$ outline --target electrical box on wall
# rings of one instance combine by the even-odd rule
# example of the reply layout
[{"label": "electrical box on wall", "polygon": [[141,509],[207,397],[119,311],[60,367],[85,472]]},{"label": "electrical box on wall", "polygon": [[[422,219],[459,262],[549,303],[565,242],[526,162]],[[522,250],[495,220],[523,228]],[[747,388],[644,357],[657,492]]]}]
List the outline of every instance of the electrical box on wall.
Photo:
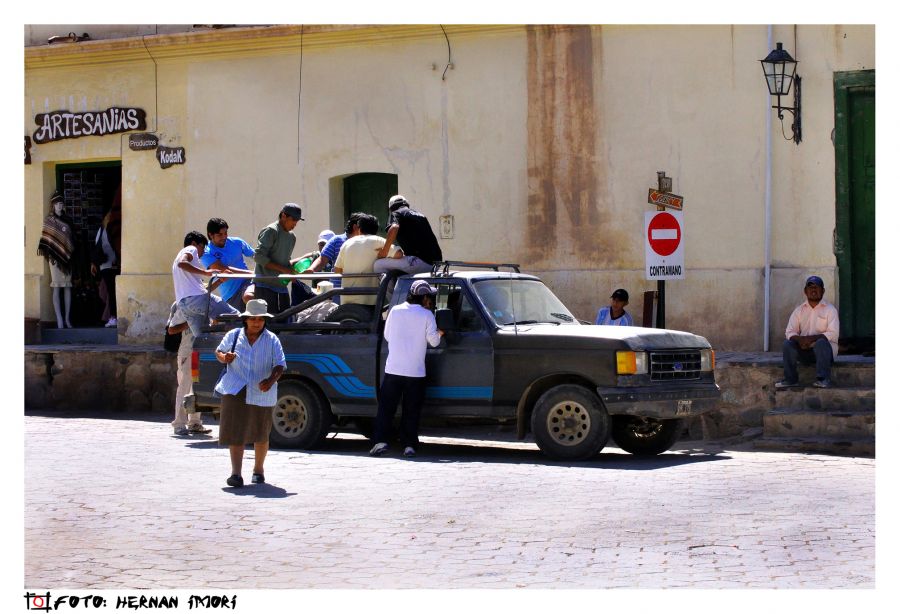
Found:
[{"label": "electrical box on wall", "polygon": [[454,224],[453,215],[442,215],[440,218],[440,238],[445,239],[452,239],[454,234]]}]

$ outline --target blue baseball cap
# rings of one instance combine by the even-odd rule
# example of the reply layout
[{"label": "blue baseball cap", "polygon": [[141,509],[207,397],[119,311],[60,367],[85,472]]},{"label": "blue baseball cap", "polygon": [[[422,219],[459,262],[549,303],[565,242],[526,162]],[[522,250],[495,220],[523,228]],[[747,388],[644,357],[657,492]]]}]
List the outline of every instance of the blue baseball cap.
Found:
[{"label": "blue baseball cap", "polygon": [[824,289],[824,283],[822,279],[818,276],[809,276],[806,280],[804,287],[806,287],[812,284],[817,285]]}]

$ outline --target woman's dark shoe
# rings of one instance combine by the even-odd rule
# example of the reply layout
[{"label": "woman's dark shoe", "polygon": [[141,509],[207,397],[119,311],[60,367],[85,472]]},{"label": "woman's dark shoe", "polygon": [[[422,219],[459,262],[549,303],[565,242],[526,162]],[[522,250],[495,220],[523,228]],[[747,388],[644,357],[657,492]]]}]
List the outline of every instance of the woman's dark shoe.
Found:
[{"label": "woman's dark shoe", "polygon": [[226,481],[227,485],[233,487],[243,487],[244,483],[242,476],[238,475],[231,475]]},{"label": "woman's dark shoe", "polygon": [[265,483],[265,481],[264,474],[260,473],[253,473],[252,475],[251,482],[254,484],[258,484]]}]

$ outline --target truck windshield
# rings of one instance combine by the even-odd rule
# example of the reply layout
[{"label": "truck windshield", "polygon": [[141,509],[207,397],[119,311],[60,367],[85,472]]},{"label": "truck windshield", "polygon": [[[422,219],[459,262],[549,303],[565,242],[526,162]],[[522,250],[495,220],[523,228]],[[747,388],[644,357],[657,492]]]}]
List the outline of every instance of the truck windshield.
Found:
[{"label": "truck windshield", "polygon": [[488,312],[498,325],[550,323],[555,324],[580,324],[577,320],[557,297],[541,281],[512,278],[508,279],[487,279],[474,282],[473,288]]}]

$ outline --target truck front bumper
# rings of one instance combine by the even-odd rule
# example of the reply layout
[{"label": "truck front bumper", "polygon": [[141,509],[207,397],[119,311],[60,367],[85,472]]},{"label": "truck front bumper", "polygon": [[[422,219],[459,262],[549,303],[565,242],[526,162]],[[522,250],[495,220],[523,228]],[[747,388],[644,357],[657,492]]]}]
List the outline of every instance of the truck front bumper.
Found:
[{"label": "truck front bumper", "polygon": [[720,389],[716,383],[705,383],[694,386],[687,386],[662,390],[653,386],[624,389],[598,387],[597,392],[610,415],[629,415],[661,419],[682,418],[696,416],[715,409],[720,398]]}]

